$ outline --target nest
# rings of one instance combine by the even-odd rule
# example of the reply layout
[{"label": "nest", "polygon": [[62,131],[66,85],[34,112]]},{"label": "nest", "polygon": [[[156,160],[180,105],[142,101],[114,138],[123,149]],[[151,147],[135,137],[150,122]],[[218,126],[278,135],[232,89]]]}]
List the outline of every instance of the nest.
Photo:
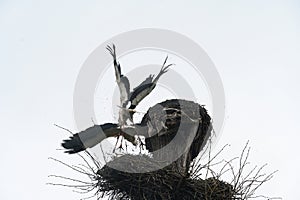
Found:
[{"label": "nest", "polygon": [[[76,179],[72,177],[67,177],[52,175],[54,177],[77,183],[76,185],[67,183],[49,183],[52,185],[60,185],[75,188],[81,193],[88,193],[93,191],[93,195],[99,199],[107,197],[112,200],[116,199],[147,200],[174,200],[178,199],[183,200],[195,199],[216,200],[225,200],[238,199],[242,200],[259,197],[255,195],[256,190],[263,184],[271,179],[275,172],[268,174],[262,172],[265,165],[259,168],[255,167],[252,169],[246,170],[250,148],[247,143],[240,156],[229,160],[225,159],[217,162],[216,158],[228,144],[213,156],[210,154],[211,144],[205,145],[212,133],[211,120],[205,108],[193,102],[184,100],[168,100],[150,108],[141,121],[141,126],[148,126],[147,132],[148,136],[145,140],[145,145],[151,156],[147,154],[131,155],[133,154],[125,154],[110,161],[103,166],[90,154],[86,151],[84,155],[78,154],[83,160],[85,165],[73,166],[55,159],[52,159],[89,178],[87,181]],[[198,157],[200,151],[209,152],[208,161],[205,162]],[[170,144],[171,140],[175,140],[175,136],[178,137],[174,145],[166,149],[166,146]],[[182,152],[179,157],[169,158],[176,152]],[[211,167],[216,167],[221,165],[219,170],[215,170]],[[225,174],[227,175],[226,182],[222,181]],[[155,150],[160,150],[161,154],[155,154]],[[182,151],[181,146],[189,147]],[[163,163],[167,160],[172,161],[171,163]],[[183,130],[178,127],[183,125]],[[207,174],[202,177],[201,174]],[[158,130],[157,132],[150,130]],[[189,134],[193,132],[195,135]],[[187,145],[189,141],[191,145]],[[233,163],[235,160],[237,164]]]},{"label": "nest", "polygon": [[[166,199],[170,200],[175,199],[185,199],[226,200],[228,199],[241,200],[261,198],[264,199],[283,199],[279,197],[270,197],[255,194],[257,190],[263,184],[271,180],[275,172],[269,173],[262,172],[266,165],[246,169],[249,163],[248,159],[250,148],[247,143],[240,156],[229,160],[218,161],[218,157],[228,145],[226,145],[214,155],[209,154],[207,162],[202,161],[200,164],[201,157],[196,159],[190,167],[189,173],[184,175],[179,171],[176,170],[172,164],[158,170],[144,173],[137,173],[137,172],[150,170],[162,164],[145,154],[135,155],[126,154],[120,157],[116,157],[111,161],[102,166],[92,155],[87,152],[83,154],[78,154],[82,159],[83,163],[76,165],[71,165],[54,158],[49,158],[67,167],[77,173],[77,175],[84,175],[85,179],[55,175],[48,175],[51,177],[64,180],[64,182],[51,182],[47,184],[51,185],[69,187],[82,194],[92,193],[92,196],[83,199],[94,197],[97,199],[108,198],[111,200],[120,199],[132,199],[130,200],[142,199],[146,200],[151,199]],[[218,166],[222,167],[219,170],[214,168]],[[221,178],[226,174],[225,179]]]},{"label": "nest", "polygon": [[[205,180],[199,178],[197,179],[190,178],[190,176],[183,176],[178,172],[168,166],[160,170],[144,173],[135,173],[136,171],[145,170],[154,165],[160,165],[147,155],[131,155],[127,154],[113,160],[102,168],[98,170],[98,185],[99,191],[97,192],[110,196],[110,199],[126,199],[137,200],[141,199],[150,200],[155,199],[159,200],[166,199],[185,199],[183,200],[193,199],[222,200],[233,199],[234,195],[233,186],[215,178],[209,178]],[[124,167],[124,171],[120,170]],[[125,165],[127,172],[125,172]],[[130,171],[128,173],[128,167]]]}]

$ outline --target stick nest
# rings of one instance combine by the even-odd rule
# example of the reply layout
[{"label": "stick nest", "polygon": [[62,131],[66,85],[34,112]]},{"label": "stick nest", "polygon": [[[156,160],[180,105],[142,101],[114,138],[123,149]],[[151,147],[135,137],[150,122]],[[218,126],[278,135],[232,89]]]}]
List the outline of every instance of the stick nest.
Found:
[{"label": "stick nest", "polygon": [[[205,180],[199,179],[193,179],[188,176],[186,177],[182,176],[181,173],[175,171],[172,168],[168,167],[155,171],[144,173],[134,173],[141,170],[136,168],[137,167],[147,170],[151,165],[160,165],[147,155],[133,155],[127,154],[113,160],[102,168],[98,170],[98,184],[99,192],[110,196],[110,199],[129,199],[134,200],[143,199],[147,200],[158,199],[201,199],[222,200],[233,199],[234,193],[233,186],[215,178],[209,178]],[[127,172],[114,169],[115,168],[119,169],[125,167],[126,167]]]}]

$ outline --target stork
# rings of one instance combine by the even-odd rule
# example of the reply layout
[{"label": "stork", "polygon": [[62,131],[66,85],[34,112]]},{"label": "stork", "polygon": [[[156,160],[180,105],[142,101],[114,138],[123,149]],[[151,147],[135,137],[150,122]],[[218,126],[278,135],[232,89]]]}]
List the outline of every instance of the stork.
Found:
[{"label": "stork", "polygon": [[[106,50],[107,49],[113,58],[113,61],[115,72],[116,81],[118,85],[120,93],[120,97],[121,107],[119,114],[118,124],[107,123],[100,125],[95,125],[80,132],[75,134],[69,138],[65,140],[63,140],[62,145],[66,150],[65,152],[70,154],[77,153],[86,149],[92,147],[96,145],[106,138],[109,137],[115,136],[119,137],[121,135],[130,142],[136,146],[136,141],[134,135],[138,133],[142,133],[146,132],[149,127],[147,126],[134,125],[132,118],[134,111],[133,111],[136,107],[146,96],[150,94],[155,87],[159,79],[162,75],[168,71],[168,68],[173,64],[166,65],[168,55],[165,59],[162,67],[158,75],[157,75],[153,81],[154,75],[150,75],[139,85],[130,92],[130,84],[128,78],[122,74],[121,70],[121,66],[117,59],[116,53],[116,49],[115,44],[111,46],[107,46]],[[132,123],[129,127],[128,125],[128,120]],[[129,109],[126,108],[129,106]]]}]

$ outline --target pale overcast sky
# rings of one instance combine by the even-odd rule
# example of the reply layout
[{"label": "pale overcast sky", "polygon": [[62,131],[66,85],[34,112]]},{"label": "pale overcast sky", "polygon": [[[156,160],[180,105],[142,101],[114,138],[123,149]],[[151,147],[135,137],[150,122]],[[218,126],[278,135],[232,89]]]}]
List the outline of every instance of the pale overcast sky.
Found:
[{"label": "pale overcast sky", "polygon": [[[21,1],[0,0],[0,82],[0,104],[1,134],[0,199],[19,199],[26,200],[79,199],[83,197],[67,188],[47,186],[49,174],[69,175],[69,170],[47,159],[51,156],[70,162],[77,161],[77,157],[65,155],[60,151],[56,151],[60,143],[68,134],[52,125],[56,123],[77,132],[73,116],[73,94],[76,78],[83,63],[92,51],[109,38],[120,33],[140,28],[159,28],[172,30],[187,36],[198,43],[206,52],[214,63],[223,81],[226,98],[226,118],[223,130],[216,148],[228,143],[232,144],[226,156],[237,156],[248,139],[252,148],[250,160],[254,165],[268,163],[267,171],[280,170],[273,179],[259,190],[259,194],[271,196],[280,196],[284,199],[299,199],[298,188],[300,181],[299,171],[300,167],[299,147],[300,131],[299,119],[300,85],[299,77],[300,71],[299,53],[300,49],[300,5],[299,1],[255,0],[247,2],[234,0],[222,1],[184,1],[165,0],[143,1],[139,0],[125,1],[39,1],[35,0]],[[96,114],[101,116],[101,111],[97,110]],[[101,98],[101,93],[94,96]]]}]

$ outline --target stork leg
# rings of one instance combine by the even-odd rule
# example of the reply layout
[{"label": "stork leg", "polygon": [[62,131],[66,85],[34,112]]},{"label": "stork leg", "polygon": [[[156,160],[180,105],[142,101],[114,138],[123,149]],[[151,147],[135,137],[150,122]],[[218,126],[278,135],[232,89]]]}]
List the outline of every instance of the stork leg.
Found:
[{"label": "stork leg", "polygon": [[123,146],[123,143],[124,137],[121,137],[120,146],[119,145],[118,150],[124,150],[122,144]]},{"label": "stork leg", "polygon": [[140,144],[139,143],[140,152],[140,154],[142,150],[144,150],[145,143],[144,143],[140,137],[141,136],[137,136],[138,140]]},{"label": "stork leg", "polygon": [[119,140],[119,139],[121,135],[120,133],[117,137],[117,140],[114,147],[113,152],[114,154],[115,152],[116,151]]}]

